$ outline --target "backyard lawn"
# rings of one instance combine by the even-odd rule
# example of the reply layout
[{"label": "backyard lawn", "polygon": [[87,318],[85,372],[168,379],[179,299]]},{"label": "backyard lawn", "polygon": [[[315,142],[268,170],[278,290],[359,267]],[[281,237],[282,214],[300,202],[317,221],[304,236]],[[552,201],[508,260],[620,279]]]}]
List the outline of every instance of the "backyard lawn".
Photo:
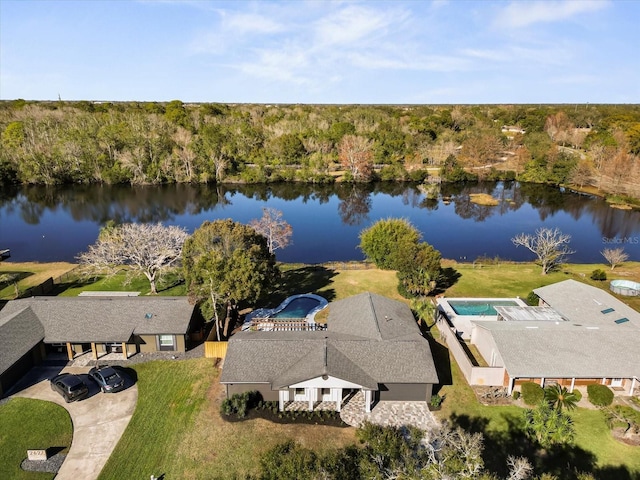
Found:
[{"label": "backyard lawn", "polygon": [[54,478],[55,474],[29,472],[23,471],[20,467],[22,460],[26,458],[28,449],[55,449],[55,453],[60,451],[65,452],[71,444],[72,436],[72,424],[70,416],[64,408],[53,403],[37,400],[18,398],[14,398],[0,405],[0,479],[37,479],[44,480]]}]

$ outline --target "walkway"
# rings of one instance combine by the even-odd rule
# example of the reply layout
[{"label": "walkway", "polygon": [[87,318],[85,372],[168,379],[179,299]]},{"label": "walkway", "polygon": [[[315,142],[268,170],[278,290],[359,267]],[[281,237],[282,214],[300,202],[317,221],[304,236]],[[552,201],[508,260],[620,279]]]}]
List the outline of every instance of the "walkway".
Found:
[{"label": "walkway", "polygon": [[438,426],[438,422],[429,410],[427,402],[393,401],[381,401],[376,404],[370,413],[364,413],[364,394],[359,390],[342,408],[340,414],[342,420],[349,425],[356,427],[360,426],[365,420],[378,425],[399,427],[411,425],[424,430],[429,430]]},{"label": "walkway", "polygon": [[[86,375],[82,375],[90,390],[90,396],[82,401],[66,404],[60,395],[52,390],[48,379],[54,376],[60,371],[60,367],[34,367],[21,383],[27,386],[21,390],[18,384],[13,396],[50,401],[62,406],[69,412],[73,425],[73,437],[71,446],[64,462],[56,477],[56,480],[73,480],[81,478],[85,480],[93,480],[97,478],[130,421],[137,401],[137,386],[128,378],[125,390],[114,394],[102,394],[98,388]],[[78,374],[87,374],[89,367],[66,367],[61,371]]]}]

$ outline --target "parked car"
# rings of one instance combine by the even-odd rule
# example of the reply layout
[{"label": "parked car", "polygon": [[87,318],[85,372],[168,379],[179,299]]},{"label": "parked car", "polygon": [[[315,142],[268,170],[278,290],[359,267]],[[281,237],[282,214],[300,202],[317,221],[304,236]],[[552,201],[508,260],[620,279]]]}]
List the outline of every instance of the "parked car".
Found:
[{"label": "parked car", "polygon": [[89,372],[89,378],[96,382],[101,389],[102,392],[109,393],[113,393],[122,390],[125,385],[125,378],[112,367],[108,366],[103,367],[93,367]]},{"label": "parked car", "polygon": [[66,403],[83,399],[87,397],[89,392],[88,386],[86,384],[81,378],[80,376],[68,373],[63,373],[50,380],[52,390],[57,391],[64,399]]}]

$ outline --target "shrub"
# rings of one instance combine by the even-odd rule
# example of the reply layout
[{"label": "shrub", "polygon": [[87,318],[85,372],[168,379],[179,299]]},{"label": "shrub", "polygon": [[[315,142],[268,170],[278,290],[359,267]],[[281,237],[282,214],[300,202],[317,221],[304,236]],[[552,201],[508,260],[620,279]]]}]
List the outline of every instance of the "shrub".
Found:
[{"label": "shrub", "polygon": [[259,405],[259,403],[262,399],[260,393],[256,391],[251,391],[232,395],[230,398],[225,398],[221,404],[220,411],[221,415],[226,416],[230,416],[234,415],[240,419],[245,417],[249,409],[254,408]]},{"label": "shrub", "polygon": [[576,397],[576,402],[578,402],[582,399],[582,395],[581,391],[577,390],[575,390],[572,392]]},{"label": "shrub", "polygon": [[595,269],[591,274],[590,278],[593,280],[600,281],[605,281],[607,278],[606,272],[604,270],[600,269]]},{"label": "shrub", "polygon": [[592,384],[587,386],[588,399],[593,405],[602,407],[611,405],[613,401],[614,396],[613,392],[610,388],[605,385],[597,384]]},{"label": "shrub", "polygon": [[526,382],[521,385],[521,394],[524,402],[528,405],[536,405],[540,403],[544,398],[544,390],[539,384],[531,382]]},{"label": "shrub", "polygon": [[439,408],[441,405],[444,399],[445,398],[437,394],[435,394],[431,396],[430,403],[431,407],[435,408]]},{"label": "shrub", "polygon": [[518,400],[520,397],[520,391],[513,391],[512,396],[513,400]]},{"label": "shrub", "polygon": [[532,291],[527,295],[526,299],[526,303],[531,306],[538,306],[539,304],[539,297]]}]

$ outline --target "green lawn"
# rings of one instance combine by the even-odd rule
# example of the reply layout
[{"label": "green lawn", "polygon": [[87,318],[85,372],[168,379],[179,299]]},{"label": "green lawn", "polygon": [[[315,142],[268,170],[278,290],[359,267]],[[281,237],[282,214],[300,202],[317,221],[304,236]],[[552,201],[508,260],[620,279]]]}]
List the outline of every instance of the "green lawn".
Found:
[{"label": "green lawn", "polygon": [[72,436],[72,424],[70,416],[64,408],[53,403],[30,399],[14,398],[0,406],[0,479],[39,479],[44,480],[54,478],[54,474],[26,472],[20,468],[21,461],[26,458],[28,449],[42,449],[53,448],[65,452],[71,444]]},{"label": "green lawn", "polygon": [[224,394],[223,388],[217,381],[219,372],[212,359],[201,359],[180,361],[157,361],[134,366],[138,379],[139,398],[132,420],[101,474],[99,479],[149,478],[152,473],[157,477],[164,474],[165,478],[196,479],[229,478],[259,472],[259,457],[264,451],[290,437],[310,448],[318,449],[338,447],[356,442],[353,429],[322,426],[298,425],[279,425],[260,419],[234,423],[224,421],[219,414],[219,407]]}]

